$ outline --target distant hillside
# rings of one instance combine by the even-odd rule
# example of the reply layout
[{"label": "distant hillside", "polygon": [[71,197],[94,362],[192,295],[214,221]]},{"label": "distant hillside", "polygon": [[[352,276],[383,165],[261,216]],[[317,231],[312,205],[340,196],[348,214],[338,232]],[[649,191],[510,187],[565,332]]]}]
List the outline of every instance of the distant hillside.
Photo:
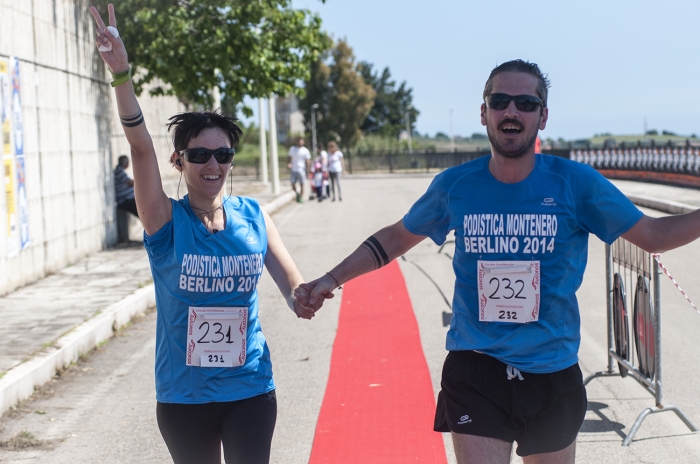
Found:
[{"label": "distant hillside", "polygon": [[685,142],[687,138],[692,142],[700,142],[700,138],[694,135],[690,136],[678,135],[674,134],[658,135],[611,135],[602,134],[595,136],[590,139],[592,144],[602,144],[609,139],[614,139],[618,144],[624,142],[627,144],[632,143],[636,143],[638,140],[643,141],[647,141],[654,140],[655,144],[664,144],[670,140],[674,143],[680,143]]}]

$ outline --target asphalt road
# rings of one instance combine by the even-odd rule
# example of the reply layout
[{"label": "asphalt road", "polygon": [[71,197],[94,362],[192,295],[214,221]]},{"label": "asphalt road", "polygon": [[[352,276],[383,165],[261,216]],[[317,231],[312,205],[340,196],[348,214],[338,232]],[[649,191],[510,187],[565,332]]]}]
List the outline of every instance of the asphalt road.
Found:
[{"label": "asphalt road", "polygon": [[[26,443],[34,446],[17,450],[0,447],[0,462],[83,463],[152,463],[171,462],[156,425],[153,379],[154,330],[155,314],[151,312],[61,375],[0,422],[0,442],[15,438],[17,448]],[[297,320],[286,307],[271,279],[266,275],[260,282],[261,320],[272,354],[279,410],[273,445],[272,463],[308,463],[316,423],[326,383],[342,291],[322,309],[312,321]],[[398,221],[429,184],[431,177],[372,176],[343,180],[344,202],[292,204],[273,216],[285,242],[305,278],[312,279],[324,273],[380,227]],[[654,405],[653,398],[630,378],[596,379],[588,387],[589,410],[578,440],[578,463],[700,463],[700,436],[690,433],[672,412],[648,416],[629,448],[620,443],[641,410]],[[450,266],[451,246],[438,253],[438,247],[426,239],[400,260],[421,332],[421,339],[433,382],[437,394],[444,351],[445,321],[451,299],[454,278]],[[700,424],[699,380],[695,374],[700,366],[694,343],[700,317],[666,277],[662,278],[664,383],[665,401],[681,407],[693,421]],[[590,248],[588,270],[579,294],[582,315],[581,365],[584,375],[606,368],[604,245],[593,237]],[[662,261],[692,298],[700,299],[700,288],[692,286],[700,272],[700,243],[662,255]],[[454,462],[449,437],[445,438],[449,459]]]}]

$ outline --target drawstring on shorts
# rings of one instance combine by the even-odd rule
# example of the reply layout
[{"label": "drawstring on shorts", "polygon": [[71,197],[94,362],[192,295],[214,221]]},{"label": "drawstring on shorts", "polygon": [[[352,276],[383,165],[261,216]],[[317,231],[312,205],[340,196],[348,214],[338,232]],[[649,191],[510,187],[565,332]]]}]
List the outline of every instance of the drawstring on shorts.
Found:
[{"label": "drawstring on shorts", "polygon": [[519,370],[510,365],[508,365],[506,370],[508,378],[508,380],[511,380],[517,377],[521,380],[525,380],[524,379]]}]

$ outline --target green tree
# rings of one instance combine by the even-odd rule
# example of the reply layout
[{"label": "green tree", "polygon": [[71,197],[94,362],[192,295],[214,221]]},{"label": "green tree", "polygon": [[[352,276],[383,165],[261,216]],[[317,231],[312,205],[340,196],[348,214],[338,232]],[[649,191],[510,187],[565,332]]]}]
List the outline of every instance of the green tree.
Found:
[{"label": "green tree", "polygon": [[343,148],[353,147],[362,134],[360,128],[372,107],[376,93],[364,80],[358,69],[352,49],[345,40],[340,40],[328,55],[311,66],[311,75],[305,84],[306,96],[299,104],[304,114],[307,128],[311,128],[311,107],[314,103],[320,105],[316,111],[317,131],[320,141],[337,140]]},{"label": "green tree", "polygon": [[[125,0],[114,3],[120,32],[126,45],[135,75],[134,80],[135,89],[139,95],[147,83],[154,85],[149,92],[153,95],[173,95],[188,107],[211,107],[213,102],[212,89],[218,86],[224,107],[235,108],[245,96],[264,97],[273,94],[283,95],[304,92],[295,85],[300,80],[308,79],[310,66],[332,43],[321,29],[321,18],[307,10],[293,8],[291,0]],[[250,114],[249,108],[243,108],[244,113]]]},{"label": "green tree", "polygon": [[362,131],[366,134],[377,134],[389,137],[396,137],[401,131],[406,129],[406,115],[408,107],[412,134],[417,117],[420,113],[412,104],[412,91],[404,80],[397,88],[396,81],[391,79],[390,69],[386,67],[381,73],[373,71],[373,65],[367,62],[360,62],[360,72],[367,84],[375,90],[376,94],[373,106],[369,114],[361,126]]},{"label": "green tree", "polygon": [[330,53],[326,52],[322,57],[311,65],[309,78],[305,83],[305,97],[299,101],[299,107],[303,112],[307,132],[311,132],[312,127],[311,110],[312,105],[317,104],[318,106],[315,111],[318,141],[322,142],[327,142],[331,140],[337,140],[337,134],[334,133],[332,127],[328,122],[333,94],[333,88],[330,80],[331,74],[330,66],[325,62],[330,60]]}]

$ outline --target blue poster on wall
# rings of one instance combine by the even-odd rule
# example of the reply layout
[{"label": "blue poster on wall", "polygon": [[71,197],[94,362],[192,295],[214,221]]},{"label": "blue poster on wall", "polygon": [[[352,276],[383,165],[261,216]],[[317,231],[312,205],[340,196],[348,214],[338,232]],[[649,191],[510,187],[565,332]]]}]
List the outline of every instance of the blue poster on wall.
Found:
[{"label": "blue poster on wall", "polygon": [[14,138],[15,156],[24,155],[24,144],[22,117],[22,107],[20,95],[20,75],[19,62],[17,58],[11,58],[12,92],[12,104],[13,118],[12,125],[14,133]]},{"label": "blue poster on wall", "polygon": [[22,109],[20,91],[20,77],[19,60],[12,58],[11,63],[12,87],[12,119],[13,139],[15,150],[16,195],[16,208],[19,232],[19,250],[25,249],[29,244],[29,226],[28,207],[26,187],[24,146]]},{"label": "blue poster on wall", "polygon": [[25,159],[24,155],[16,156],[17,190],[17,208],[19,223],[20,250],[25,249],[29,244],[29,220],[28,213],[27,196],[25,178]]}]

